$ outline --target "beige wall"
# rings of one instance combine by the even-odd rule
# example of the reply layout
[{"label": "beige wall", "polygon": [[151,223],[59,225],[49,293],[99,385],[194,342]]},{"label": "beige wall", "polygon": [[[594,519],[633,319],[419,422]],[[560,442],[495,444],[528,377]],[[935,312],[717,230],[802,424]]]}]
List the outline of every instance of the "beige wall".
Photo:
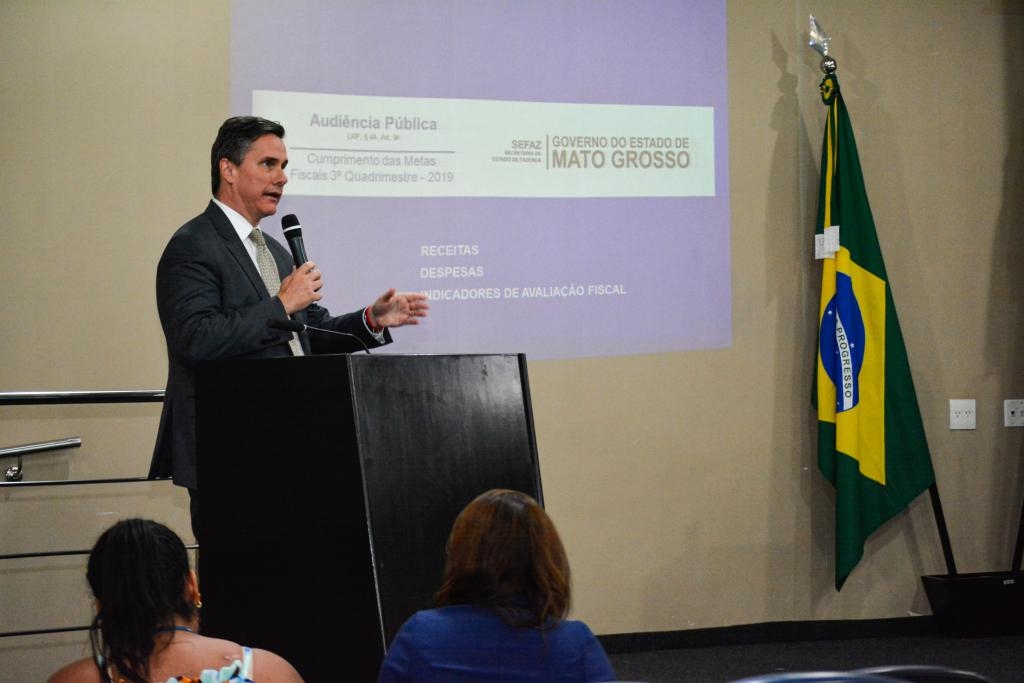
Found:
[{"label": "beige wall", "polygon": [[[878,533],[841,594],[832,589],[832,492],[815,467],[814,419],[809,406],[820,266],[813,260],[812,239],[824,108],[818,97],[818,55],[806,47],[807,17],[812,10],[830,32],[918,391],[959,569],[966,572],[1007,569],[1024,491],[1023,430],[1002,428],[1002,399],[1024,397],[1024,362],[1016,344],[1024,343],[1021,96],[1024,17],[1016,2],[735,0],[728,5],[733,344],[723,350],[530,364],[530,375],[546,501],[568,547],[575,574],[575,614],[601,633],[688,629],[785,620],[881,618],[929,612],[919,576],[945,571],[927,495]],[[228,112],[228,6],[226,2],[52,2],[0,1],[0,185],[6,192],[0,259],[5,294],[0,302],[0,390],[161,388],[167,371],[152,290],[156,260],[172,229],[201,209],[207,197],[206,157],[213,133]],[[188,538],[187,497],[168,484],[0,491],[0,553],[89,547],[98,532],[119,517],[139,513],[165,520]],[[0,446],[82,435],[83,449],[28,460],[29,478],[140,476],[147,470],[158,409],[151,405],[0,410]],[[5,562],[0,567],[0,630],[82,624],[90,614],[79,559]],[[86,650],[82,634],[0,640],[0,668],[32,681]],[[977,398],[978,430],[948,431],[948,398]]]}]

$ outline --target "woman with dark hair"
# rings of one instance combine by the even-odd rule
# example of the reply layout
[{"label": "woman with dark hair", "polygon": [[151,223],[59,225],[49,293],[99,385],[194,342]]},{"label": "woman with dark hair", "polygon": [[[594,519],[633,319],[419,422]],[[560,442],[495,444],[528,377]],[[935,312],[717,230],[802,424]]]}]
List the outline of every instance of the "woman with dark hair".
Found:
[{"label": "woman with dark hair", "polygon": [[233,642],[201,636],[197,632],[201,603],[196,574],[190,569],[185,545],[176,534],[164,525],[145,519],[128,519],[117,523],[102,534],[89,554],[87,578],[95,599],[96,614],[90,629],[93,656],[66,666],[51,677],[48,683],[148,683],[152,681],[215,682],[303,683],[301,677],[289,663],[274,653],[243,647]]},{"label": "woman with dark hair", "polygon": [[405,623],[395,637],[380,670],[379,683],[494,681],[613,681],[616,677],[600,644],[585,623],[565,619],[570,603],[570,570],[564,548],[550,518],[533,498],[517,491],[495,489],[478,496],[456,518],[447,543],[447,559],[435,609],[417,612]]}]

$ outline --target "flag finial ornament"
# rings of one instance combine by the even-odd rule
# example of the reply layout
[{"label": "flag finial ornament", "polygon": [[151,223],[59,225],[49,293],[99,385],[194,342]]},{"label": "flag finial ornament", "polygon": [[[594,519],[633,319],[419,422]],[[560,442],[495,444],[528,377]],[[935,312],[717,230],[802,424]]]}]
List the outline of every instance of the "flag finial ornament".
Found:
[{"label": "flag finial ornament", "polygon": [[831,43],[831,38],[821,27],[814,15],[810,15],[809,22],[809,40],[808,45],[821,54],[823,58],[819,66],[826,75],[834,74],[837,68],[837,64],[835,58],[829,55]]},{"label": "flag finial ornament", "polygon": [[810,15],[809,20],[809,46],[816,50],[824,57],[828,57],[831,41],[830,37],[821,27],[814,15]]}]

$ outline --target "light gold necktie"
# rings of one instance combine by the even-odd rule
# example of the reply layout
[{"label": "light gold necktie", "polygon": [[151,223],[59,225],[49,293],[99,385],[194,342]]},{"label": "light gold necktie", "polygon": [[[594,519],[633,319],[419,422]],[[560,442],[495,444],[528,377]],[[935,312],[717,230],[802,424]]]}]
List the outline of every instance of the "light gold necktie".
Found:
[{"label": "light gold necktie", "polygon": [[[257,261],[260,273],[270,295],[274,296],[278,293],[281,284],[276,262],[268,248],[263,234],[259,228],[254,228],[250,234],[250,237],[256,245],[256,251]],[[296,334],[292,333],[289,343],[293,355],[301,357],[304,353]]]}]

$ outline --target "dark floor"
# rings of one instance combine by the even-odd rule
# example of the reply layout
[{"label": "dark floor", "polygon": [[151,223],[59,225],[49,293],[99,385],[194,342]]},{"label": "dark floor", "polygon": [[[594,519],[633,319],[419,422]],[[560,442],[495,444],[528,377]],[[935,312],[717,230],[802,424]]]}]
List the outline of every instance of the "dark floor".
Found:
[{"label": "dark floor", "polygon": [[619,680],[652,683],[727,683],[741,678],[780,671],[809,671],[816,670],[843,671],[866,667],[898,664],[937,665],[970,671],[983,675],[994,683],[1024,683],[1024,635],[983,638],[958,638],[936,635],[860,638],[765,644],[723,645],[643,652],[609,654]]}]

